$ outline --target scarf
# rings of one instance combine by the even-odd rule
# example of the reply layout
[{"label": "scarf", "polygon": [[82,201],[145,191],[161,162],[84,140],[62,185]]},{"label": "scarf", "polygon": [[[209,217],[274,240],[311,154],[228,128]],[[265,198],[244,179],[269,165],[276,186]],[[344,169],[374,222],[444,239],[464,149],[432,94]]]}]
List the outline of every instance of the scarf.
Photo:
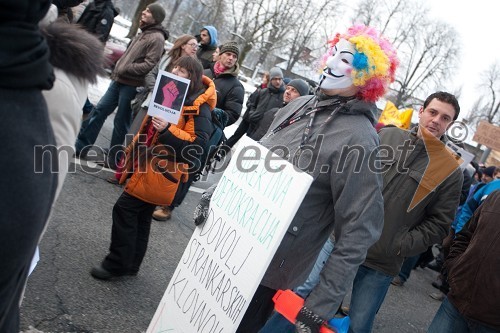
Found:
[{"label": "scarf", "polygon": [[219,62],[216,62],[214,65],[214,71],[215,77],[217,77],[221,74],[227,70],[228,69]]}]

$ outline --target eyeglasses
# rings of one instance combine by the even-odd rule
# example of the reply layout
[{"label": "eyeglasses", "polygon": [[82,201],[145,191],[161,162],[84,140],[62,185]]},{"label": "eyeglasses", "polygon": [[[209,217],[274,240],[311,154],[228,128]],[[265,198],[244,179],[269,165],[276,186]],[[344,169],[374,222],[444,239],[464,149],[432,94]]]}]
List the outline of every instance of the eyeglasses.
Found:
[{"label": "eyeglasses", "polygon": [[200,46],[196,43],[189,43],[185,44],[188,45],[194,48],[198,48]]}]

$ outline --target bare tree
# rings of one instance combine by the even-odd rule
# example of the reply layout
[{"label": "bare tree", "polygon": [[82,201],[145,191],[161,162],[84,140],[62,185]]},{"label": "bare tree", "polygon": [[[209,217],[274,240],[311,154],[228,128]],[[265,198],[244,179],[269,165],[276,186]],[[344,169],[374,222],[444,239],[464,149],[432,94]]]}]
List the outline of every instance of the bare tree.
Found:
[{"label": "bare tree", "polygon": [[131,21],[132,24],[130,28],[129,32],[126,37],[127,38],[133,38],[137,33],[142,12],[143,11],[144,11],[149,4],[156,2],[156,0],[139,0],[136,10],[133,17]]},{"label": "bare tree", "polygon": [[433,90],[437,87],[442,86],[450,77],[455,70],[458,62],[459,46],[456,42],[458,38],[456,32],[452,27],[445,23],[433,21],[431,22],[422,22],[421,31],[410,38],[399,48],[398,53],[400,57],[401,64],[396,76],[395,87],[397,91],[394,97],[394,102],[397,107],[408,106],[407,102],[411,101],[412,97],[427,95],[429,90]]},{"label": "bare tree", "polygon": [[[295,65],[300,61],[304,62],[305,64],[310,65],[311,59],[307,59],[308,52],[309,53],[323,47],[327,39],[324,35],[323,38],[317,38],[320,33],[321,25],[317,22],[326,22],[338,13],[340,4],[330,0],[316,1],[318,0],[306,0],[297,5],[294,20],[295,24],[289,28],[289,36],[286,40],[286,46],[288,46],[288,50],[287,54],[289,58],[285,70],[285,75],[289,77]],[[315,42],[321,39],[320,46]]]},{"label": "bare tree", "polygon": [[472,108],[468,119],[469,123],[477,126],[479,122],[484,120],[495,125],[500,125],[500,63],[495,61],[481,76],[482,82],[479,87],[479,88],[482,93],[475,102]]},{"label": "bare tree", "polygon": [[298,0],[279,0],[275,1],[261,0],[240,0],[242,1],[232,3],[233,23],[231,27],[233,36],[239,38],[238,42],[242,43],[243,47],[238,61],[241,65],[250,51],[255,47],[259,45],[263,46],[263,51],[268,53],[273,49],[278,47],[277,42],[282,40],[288,31],[288,23],[293,22],[292,19]]},{"label": "bare tree", "polygon": [[398,56],[400,60],[400,67],[396,74],[396,81],[393,87],[393,92],[388,96],[398,108],[411,105],[414,98],[427,94],[431,90],[449,80],[458,63],[459,47],[457,32],[449,25],[434,19],[432,21],[428,19],[428,9],[419,2],[412,0],[387,0],[383,1],[371,0],[362,0],[358,5],[356,18],[353,20],[376,27],[391,41],[398,51]]},{"label": "bare tree", "polygon": [[167,21],[165,26],[168,31],[172,25],[173,21],[176,16],[176,15],[181,3],[182,3],[182,0],[174,0],[171,8],[170,9],[170,14]]}]

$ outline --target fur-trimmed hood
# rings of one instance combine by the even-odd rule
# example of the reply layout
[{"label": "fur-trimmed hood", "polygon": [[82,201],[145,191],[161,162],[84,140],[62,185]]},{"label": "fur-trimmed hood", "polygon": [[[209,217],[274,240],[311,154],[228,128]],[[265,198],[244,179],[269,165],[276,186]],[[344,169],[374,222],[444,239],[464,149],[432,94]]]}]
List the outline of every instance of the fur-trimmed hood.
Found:
[{"label": "fur-trimmed hood", "polygon": [[46,38],[50,49],[50,63],[54,66],[80,79],[88,80],[91,83],[96,83],[98,75],[104,75],[104,54],[103,45],[98,38],[86,31],[78,25],[70,24],[58,20],[43,28],[42,32]]}]

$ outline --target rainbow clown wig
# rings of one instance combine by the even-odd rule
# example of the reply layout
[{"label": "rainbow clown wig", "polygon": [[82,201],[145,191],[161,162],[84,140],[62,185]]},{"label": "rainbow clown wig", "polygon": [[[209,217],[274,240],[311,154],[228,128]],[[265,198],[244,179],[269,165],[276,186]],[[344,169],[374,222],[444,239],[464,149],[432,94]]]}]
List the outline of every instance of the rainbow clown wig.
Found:
[{"label": "rainbow clown wig", "polygon": [[321,57],[321,70],[326,69],[327,60],[332,56],[338,42],[343,39],[353,44],[354,48],[354,54],[352,62],[352,69],[349,70],[353,85],[359,88],[358,97],[363,100],[374,102],[384,95],[388,87],[395,80],[395,72],[399,64],[396,51],[390,42],[386,39],[374,28],[363,25],[354,25],[348,29],[346,33],[342,34],[336,34],[333,40],[329,41],[329,50]]}]

